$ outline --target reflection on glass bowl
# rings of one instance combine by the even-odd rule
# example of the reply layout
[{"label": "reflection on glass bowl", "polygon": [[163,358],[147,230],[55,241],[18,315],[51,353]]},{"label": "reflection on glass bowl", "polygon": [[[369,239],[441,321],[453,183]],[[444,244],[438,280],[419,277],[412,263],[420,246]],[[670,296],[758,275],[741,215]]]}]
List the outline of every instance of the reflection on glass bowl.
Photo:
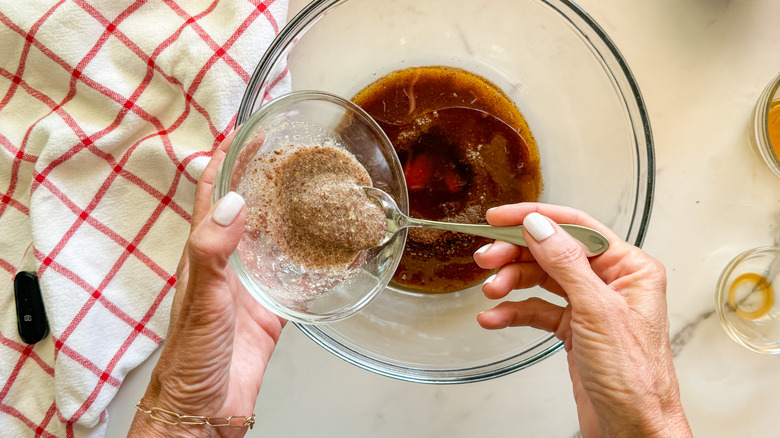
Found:
[{"label": "reflection on glass bowl", "polygon": [[[241,124],[268,99],[280,77],[288,78],[292,90],[317,89],[348,98],[387,73],[412,66],[439,65],[461,68],[481,76],[501,88],[523,113],[538,144],[544,187],[540,201],[583,209],[631,243],[641,246],[651,211],[654,180],[654,153],[650,126],[640,92],[626,63],[602,29],[578,6],[567,0],[494,0],[486,3],[463,0],[316,0],[309,4],[287,25],[262,58],[246,90],[237,121]],[[491,379],[537,363],[560,349],[562,344],[550,334],[526,327],[487,332],[476,324],[476,314],[497,304],[483,297],[480,286],[450,294],[429,295],[388,288],[370,305],[345,321],[324,325],[298,325],[315,342],[346,361],[373,372],[403,380],[431,383],[459,383]],[[508,299],[518,300],[537,295],[556,302],[556,297],[538,288],[512,292]]]}]

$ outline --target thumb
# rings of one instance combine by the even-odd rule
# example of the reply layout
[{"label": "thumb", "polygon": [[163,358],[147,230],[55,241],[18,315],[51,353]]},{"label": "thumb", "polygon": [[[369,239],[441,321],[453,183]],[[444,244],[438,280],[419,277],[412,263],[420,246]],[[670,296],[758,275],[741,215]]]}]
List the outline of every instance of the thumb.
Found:
[{"label": "thumb", "polygon": [[196,275],[202,279],[209,278],[216,280],[223,279],[229,256],[235,251],[244,229],[246,215],[244,199],[238,194],[234,192],[228,192],[212,209],[208,217],[197,225],[190,236],[188,247],[191,276]]},{"label": "thumb", "polygon": [[538,213],[534,212],[527,215],[523,221],[524,231],[528,247],[540,267],[562,287],[566,293],[570,302],[574,305],[576,301],[593,297],[593,291],[599,291],[607,286],[604,283],[592,269],[581,244],[550,219]]}]

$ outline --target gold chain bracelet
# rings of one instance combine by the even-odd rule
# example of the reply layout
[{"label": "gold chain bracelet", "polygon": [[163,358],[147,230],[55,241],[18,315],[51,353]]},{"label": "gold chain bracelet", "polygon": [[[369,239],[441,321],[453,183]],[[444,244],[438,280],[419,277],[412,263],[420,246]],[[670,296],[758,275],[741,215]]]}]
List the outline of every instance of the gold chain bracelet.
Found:
[{"label": "gold chain bracelet", "polygon": [[[254,412],[250,417],[244,416],[214,417],[191,415],[182,415],[163,408],[155,407],[149,408],[140,402],[135,407],[140,412],[149,415],[151,419],[157,421],[170,425],[208,425],[214,427],[229,427],[233,428],[244,427],[248,427],[252,429],[255,423],[255,416]],[[241,421],[241,423],[237,423],[233,420]]]}]

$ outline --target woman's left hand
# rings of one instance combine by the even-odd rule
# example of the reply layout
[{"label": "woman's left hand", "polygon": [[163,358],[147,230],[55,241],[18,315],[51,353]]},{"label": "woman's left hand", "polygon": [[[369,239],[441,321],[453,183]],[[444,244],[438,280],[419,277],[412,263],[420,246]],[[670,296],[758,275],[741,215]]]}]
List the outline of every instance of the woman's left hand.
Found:
[{"label": "woman's left hand", "polygon": [[[199,415],[213,417],[252,416],[264,372],[286,321],[261,306],[244,288],[228,264],[228,257],[236,248],[245,225],[246,211],[243,198],[234,193],[227,194],[213,209],[209,210],[212,183],[232,139],[232,134],[222,142],[204,171],[197,186],[190,235],[177,271],[178,282],[172,309],[168,337],[141,404],[147,407],[159,407],[184,415]],[[148,436],[155,433],[166,436],[243,436],[248,428],[214,428],[210,426],[171,426],[152,420],[148,415],[137,413],[129,436]]]}]

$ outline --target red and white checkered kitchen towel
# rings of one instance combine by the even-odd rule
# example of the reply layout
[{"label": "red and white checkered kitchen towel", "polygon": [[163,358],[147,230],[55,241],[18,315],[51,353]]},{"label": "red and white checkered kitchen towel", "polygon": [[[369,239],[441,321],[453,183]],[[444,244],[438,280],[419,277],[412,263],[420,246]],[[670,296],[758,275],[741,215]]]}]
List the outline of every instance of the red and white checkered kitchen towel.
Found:
[{"label": "red and white checkered kitchen towel", "polygon": [[[0,0],[0,295],[0,436],[101,436],[104,432],[105,409],[128,372],[151,354],[164,340],[175,282],[175,271],[188,230],[196,182],[213,149],[234,127],[238,105],[252,71],[287,16],[287,0],[64,0],[38,1]],[[12,279],[18,270],[37,270],[52,334],[34,346],[23,343],[17,331]],[[280,78],[278,91],[285,89],[286,78]]]}]

